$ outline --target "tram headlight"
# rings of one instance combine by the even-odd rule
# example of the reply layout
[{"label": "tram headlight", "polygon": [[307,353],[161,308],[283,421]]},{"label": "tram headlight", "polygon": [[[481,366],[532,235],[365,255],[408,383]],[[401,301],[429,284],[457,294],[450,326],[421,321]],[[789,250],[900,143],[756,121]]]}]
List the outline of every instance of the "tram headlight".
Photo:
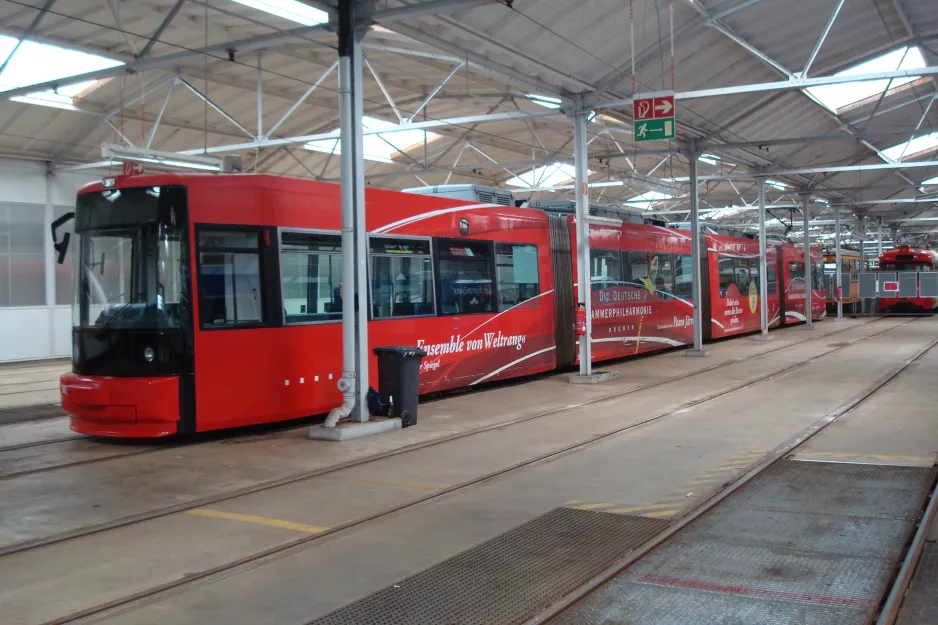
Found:
[{"label": "tram headlight", "polygon": [[154,350],[150,347],[146,347],[143,353],[144,359],[148,362],[152,362],[154,359]]}]

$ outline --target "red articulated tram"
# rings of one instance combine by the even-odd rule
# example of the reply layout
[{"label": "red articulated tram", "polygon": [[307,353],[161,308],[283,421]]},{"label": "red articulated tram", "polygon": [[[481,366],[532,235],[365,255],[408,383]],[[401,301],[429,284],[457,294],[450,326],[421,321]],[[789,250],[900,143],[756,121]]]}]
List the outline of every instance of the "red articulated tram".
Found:
[{"label": "red articulated tram", "polygon": [[[61,378],[62,405],[76,431],[98,436],[155,437],[294,419],[324,413],[340,404],[342,286],[339,185],[266,175],[156,174],[107,180],[87,186],[78,195],[75,217],[76,288],[73,309],[73,371]],[[533,374],[575,364],[577,356],[573,319],[576,275],[574,218],[559,209],[514,206],[510,194],[496,190],[476,191],[475,202],[444,197],[448,188],[432,188],[420,194],[368,189],[369,346],[417,345],[426,351],[419,379],[422,394]],[[594,360],[607,360],[693,342],[690,232],[626,220],[590,226]],[[711,339],[759,330],[758,240],[707,233],[703,263],[704,332]],[[803,251],[785,243],[770,248],[768,302],[773,326],[802,320],[805,306]],[[824,309],[824,292],[814,291],[811,303],[819,318]],[[369,375],[376,379],[376,363],[372,358]]]},{"label": "red articulated tram", "polygon": [[[881,283],[890,281],[887,277],[901,280],[904,274],[924,272],[935,272],[938,268],[938,252],[933,250],[912,248],[906,244],[899,247],[885,252],[879,257],[879,270]],[[897,291],[895,296],[883,296],[883,292],[890,292],[881,287],[882,291],[878,300],[879,312],[917,313],[938,311],[938,298],[932,297],[922,297],[919,291],[914,297],[901,297]],[[896,280],[897,290],[899,282]]]}]

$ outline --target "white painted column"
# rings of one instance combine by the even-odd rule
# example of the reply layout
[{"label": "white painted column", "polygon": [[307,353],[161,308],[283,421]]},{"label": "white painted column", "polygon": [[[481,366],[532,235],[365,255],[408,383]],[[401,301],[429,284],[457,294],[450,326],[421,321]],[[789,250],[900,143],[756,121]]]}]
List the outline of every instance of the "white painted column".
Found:
[{"label": "white painted column", "polygon": [[582,100],[581,96],[575,96],[574,112],[571,118],[574,128],[574,150],[575,168],[577,257],[578,303],[585,305],[586,325],[586,334],[579,337],[579,374],[584,377],[592,374],[591,352],[592,320],[591,289],[591,270],[588,215],[589,207],[587,156],[587,111],[583,110]]}]

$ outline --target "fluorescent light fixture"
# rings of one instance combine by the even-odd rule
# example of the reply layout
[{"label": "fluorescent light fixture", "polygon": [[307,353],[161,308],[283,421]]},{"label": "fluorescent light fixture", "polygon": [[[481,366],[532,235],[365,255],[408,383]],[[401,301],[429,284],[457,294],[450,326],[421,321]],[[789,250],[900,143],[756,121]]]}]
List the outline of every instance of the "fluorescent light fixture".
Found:
[{"label": "fluorescent light fixture", "polygon": [[665,200],[673,198],[675,196],[655,191],[649,191],[626,200],[625,204],[629,206],[645,209],[649,209],[655,204]]},{"label": "fluorescent light fixture", "polygon": [[125,162],[136,162],[153,164],[165,168],[193,169],[203,171],[212,171],[217,172],[221,170],[222,163],[220,159],[213,157],[194,155],[186,155],[170,152],[163,152],[111,144],[102,144],[102,158],[108,161],[120,163]]},{"label": "fluorescent light fixture", "polygon": [[530,188],[543,187],[554,187],[571,180],[575,179],[576,173],[573,165],[558,162],[553,164],[537,167],[507,180],[505,183],[512,186]]},{"label": "fluorescent light fixture", "polygon": [[231,0],[236,3],[307,26],[312,26],[328,22],[328,13],[296,0]]},{"label": "fluorescent light fixture", "polygon": [[[370,131],[380,131],[387,128],[389,132],[379,132],[375,134],[367,134],[363,136],[363,158],[372,161],[386,163],[393,163],[393,156],[404,152],[423,143],[425,139],[429,142],[435,140],[439,135],[428,131],[413,129],[406,129],[406,125],[399,125],[379,119],[367,116],[362,118],[363,128]],[[308,142],[303,146],[308,150],[337,155],[341,154],[341,142],[340,138]]]},{"label": "fluorescent light fixture", "polygon": [[[903,78],[843,83],[809,88],[805,90],[809,95],[834,112],[847,106],[881,94],[888,88],[891,90],[914,81],[920,77],[917,76]],[[889,71],[924,68],[926,64],[919,49],[902,47],[838,73],[833,76],[845,76],[876,73]]]},{"label": "fluorescent light fixture", "polygon": [[[5,68],[0,75],[0,92],[44,82],[67,78],[93,71],[121,66],[122,62],[96,55],[47,44],[24,40],[17,50],[18,39],[0,35],[0,59],[9,59]],[[68,110],[78,110],[74,105],[76,100],[105,83],[107,79],[98,81],[87,81],[63,86],[55,90],[36,92],[10,99],[14,101]]]},{"label": "fluorescent light fixture", "polygon": [[719,162],[719,157],[711,154],[703,153],[698,158],[699,161],[706,163],[710,165],[717,165]]},{"label": "fluorescent light fixture", "polygon": [[559,109],[561,105],[561,99],[552,97],[535,94],[527,94],[527,97],[534,103],[546,108],[553,109]]},{"label": "fluorescent light fixture", "polygon": [[906,160],[934,150],[938,149],[938,132],[932,132],[932,133],[916,137],[886,149],[879,153],[881,157],[888,162],[897,162]]},{"label": "fluorescent light fixture", "polygon": [[818,197],[816,197],[812,200],[816,203],[825,205],[829,204],[828,200]]},{"label": "fluorescent light fixture", "polygon": [[788,186],[782,182],[770,179],[766,179],[764,183],[778,190],[784,190],[788,188]]}]

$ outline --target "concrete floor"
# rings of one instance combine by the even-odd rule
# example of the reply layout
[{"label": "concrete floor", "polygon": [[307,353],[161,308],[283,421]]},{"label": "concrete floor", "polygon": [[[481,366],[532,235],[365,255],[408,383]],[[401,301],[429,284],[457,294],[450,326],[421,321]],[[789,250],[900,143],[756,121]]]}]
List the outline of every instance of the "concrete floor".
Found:
[{"label": "concrete floor", "polygon": [[13,363],[0,365],[0,424],[12,422],[12,418],[4,418],[6,410],[28,406],[58,404],[60,400],[59,389],[59,377],[71,370],[70,360],[55,359],[55,360],[26,363]]},{"label": "concrete floor", "polygon": [[[690,359],[675,352],[613,365],[620,377],[609,384],[572,386],[557,375],[422,404],[417,427],[343,444],[305,440],[305,429],[170,448],[150,447],[145,454],[125,455],[129,449],[84,440],[34,447],[30,457],[0,461],[0,467],[31,466],[49,470],[0,481],[0,545],[8,546],[157,509],[346,463],[415,444],[440,443],[250,494],[0,558],[0,598],[6,623],[39,623],[167,583],[274,548],[296,543],[282,552],[108,613],[114,623],[301,623],[371,593],[561,505],[670,518],[690,508],[754,462],[860,392],[934,339],[938,320],[893,319],[819,324],[813,333],[794,328],[775,332],[776,340],[766,344],[744,338],[713,344],[710,359]],[[938,430],[930,425],[934,372],[938,357],[929,353],[920,365],[882,390],[882,398],[915,397],[911,410],[881,407],[863,412],[878,396],[812,441],[805,454],[853,454],[920,463],[934,461]],[[108,457],[92,464],[53,468],[81,457]],[[15,440],[27,440],[29,428],[19,427]],[[34,431],[36,437],[50,436],[48,427]],[[455,434],[473,431],[473,435],[448,441]]]}]

